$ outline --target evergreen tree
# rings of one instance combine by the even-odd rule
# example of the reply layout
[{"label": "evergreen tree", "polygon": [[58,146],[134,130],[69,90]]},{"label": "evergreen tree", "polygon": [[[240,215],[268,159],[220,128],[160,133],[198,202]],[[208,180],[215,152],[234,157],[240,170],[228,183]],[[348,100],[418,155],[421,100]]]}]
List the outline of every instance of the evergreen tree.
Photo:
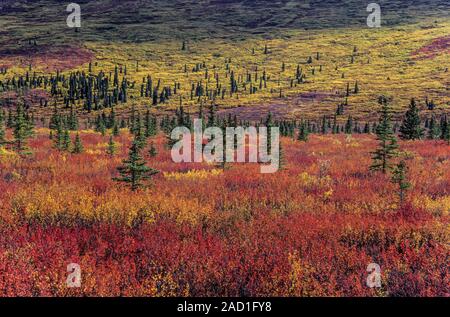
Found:
[{"label": "evergreen tree", "polygon": [[431,140],[433,140],[438,139],[441,133],[439,125],[438,125],[433,117],[430,119],[428,127],[429,127],[427,138]]},{"label": "evergreen tree", "polygon": [[8,113],[7,123],[6,124],[7,128],[13,128],[14,126],[14,118],[12,112],[12,110],[9,110]]},{"label": "evergreen tree", "polygon": [[158,153],[156,147],[155,147],[153,142],[151,142],[149,151],[149,155],[152,157],[155,157]]},{"label": "evergreen tree", "polygon": [[327,134],[328,130],[327,127],[327,123],[326,118],[324,115],[322,119],[321,132],[323,134]]},{"label": "evergreen tree", "polygon": [[352,134],[353,122],[353,120],[351,116],[349,116],[345,125],[345,133],[348,134]]},{"label": "evergreen tree", "polygon": [[279,166],[278,170],[280,171],[285,170],[286,166],[286,162],[285,153],[281,143],[280,141],[279,146]]},{"label": "evergreen tree", "polygon": [[113,126],[112,131],[113,136],[118,136],[120,133],[120,131],[117,123]]},{"label": "evergreen tree", "polygon": [[156,124],[152,116],[151,116],[149,111],[147,110],[145,118],[145,135],[146,137],[150,137],[156,135]]},{"label": "evergreen tree", "polygon": [[391,182],[398,185],[398,192],[400,204],[401,205],[403,204],[405,193],[406,190],[410,188],[411,184],[407,181],[407,168],[406,164],[404,160],[401,160],[395,167],[393,171],[393,176],[392,174]]},{"label": "evergreen tree", "polygon": [[216,118],[216,109],[214,104],[211,104],[209,108],[209,110],[207,122],[207,127],[212,127],[216,126],[217,121]]},{"label": "evergreen tree", "polygon": [[450,123],[447,122],[447,127],[443,136],[443,138],[446,142],[447,140],[448,145],[450,145],[450,126],[449,128]]},{"label": "evergreen tree", "polygon": [[74,147],[72,153],[77,154],[82,153],[83,151],[83,145],[82,145],[80,137],[78,133],[77,132],[76,137],[74,143]]},{"label": "evergreen tree", "polygon": [[300,141],[307,142],[308,140],[309,135],[309,131],[308,127],[306,123],[302,121],[299,127],[299,132],[297,140]]},{"label": "evergreen tree", "polygon": [[424,131],[421,125],[421,120],[419,114],[419,110],[414,99],[412,99],[410,103],[408,111],[405,113],[405,117],[402,124],[400,128],[400,137],[405,140],[414,140],[423,138]]},{"label": "evergreen tree", "polygon": [[107,152],[108,155],[112,157],[113,156],[115,155],[117,151],[117,147],[116,142],[115,144],[112,134],[109,139],[109,140],[106,152]]},{"label": "evergreen tree", "polygon": [[106,133],[106,128],[104,120],[100,115],[97,122],[96,131],[101,133],[103,137]]},{"label": "evergreen tree", "polygon": [[63,135],[62,151],[63,150],[68,151],[70,147],[71,143],[70,135],[68,129],[65,129]]},{"label": "evergreen tree", "polygon": [[440,135],[440,139],[445,140],[449,140],[450,132],[450,121],[447,121],[447,117],[445,116],[444,115],[441,119],[440,124],[440,129],[441,133]]},{"label": "evergreen tree", "polygon": [[26,146],[27,139],[33,135],[33,130],[32,125],[27,119],[27,117],[22,105],[23,104],[18,104],[16,111],[16,115],[14,119],[13,127],[14,143],[16,150],[20,153],[24,153],[27,147]]},{"label": "evergreen tree", "polygon": [[0,111],[0,145],[4,144],[6,141],[6,134],[4,124],[4,112],[2,111]]},{"label": "evergreen tree", "polygon": [[123,182],[130,184],[132,192],[138,189],[143,186],[143,181],[151,179],[151,177],[159,172],[158,170],[148,167],[144,164],[146,164],[140,153],[139,143],[135,140],[130,148],[129,155],[128,159],[123,160],[123,165],[117,168],[121,176],[113,179],[116,181]]},{"label": "evergreen tree", "polygon": [[398,147],[397,142],[395,135],[392,130],[391,116],[391,112],[386,98],[381,97],[379,101],[381,108],[379,122],[376,129],[377,140],[379,140],[379,145],[378,149],[372,152],[372,157],[373,163],[370,168],[372,170],[380,170],[384,173],[386,173],[387,169],[391,168],[390,159],[396,156]]},{"label": "evergreen tree", "polygon": [[[63,150],[64,146],[64,134],[63,125],[61,121],[60,120],[57,124],[55,131],[56,131],[56,138],[54,138],[54,144],[55,148],[61,151]],[[53,139],[53,134],[52,137]]]}]

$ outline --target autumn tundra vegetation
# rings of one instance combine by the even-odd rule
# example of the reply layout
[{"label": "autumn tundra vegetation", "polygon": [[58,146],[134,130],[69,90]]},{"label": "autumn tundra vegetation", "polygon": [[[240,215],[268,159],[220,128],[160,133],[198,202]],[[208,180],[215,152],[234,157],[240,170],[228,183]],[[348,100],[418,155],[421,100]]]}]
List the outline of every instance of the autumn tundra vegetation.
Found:
[{"label": "autumn tundra vegetation", "polygon": [[[306,9],[303,23],[290,16],[297,4],[285,0],[270,6],[270,17],[263,18],[264,1],[248,8],[245,1],[213,2],[200,8],[195,2],[176,0],[161,8],[146,2],[136,16],[134,2],[127,1],[130,11],[109,12],[108,1],[100,1],[108,14],[100,14],[95,4],[86,3],[86,27],[66,34],[54,26],[59,22],[51,20],[45,35],[27,25],[24,10],[32,13],[42,9],[31,2],[25,9],[18,3],[5,1],[5,20],[16,27],[5,31],[0,52],[0,296],[449,296],[450,122],[448,83],[449,21],[441,11],[449,6],[439,0],[439,10],[428,6],[427,1],[418,1],[415,9],[393,0],[387,5],[388,25],[379,29],[358,28],[350,13],[344,20],[350,24],[341,26],[334,17],[318,16],[320,9]],[[194,119],[202,119],[202,131],[211,127],[263,127],[280,130],[279,167],[277,173],[260,174],[260,162],[174,162],[171,155],[173,129],[181,126],[193,131]],[[67,266],[72,263],[80,265],[82,279],[79,287],[67,287]],[[379,265],[381,284],[373,288],[367,281],[369,264]],[[166,28],[174,10],[189,27],[185,30]],[[242,28],[237,34],[220,22],[228,12],[234,12],[234,23]],[[421,19],[407,23],[393,13],[398,7]],[[128,13],[122,30],[107,27]],[[190,12],[208,19],[188,19],[185,3],[189,2]],[[217,38],[211,37],[206,28],[216,21]],[[142,29],[129,29],[134,19],[141,20]],[[224,9],[214,16],[213,8]]]}]

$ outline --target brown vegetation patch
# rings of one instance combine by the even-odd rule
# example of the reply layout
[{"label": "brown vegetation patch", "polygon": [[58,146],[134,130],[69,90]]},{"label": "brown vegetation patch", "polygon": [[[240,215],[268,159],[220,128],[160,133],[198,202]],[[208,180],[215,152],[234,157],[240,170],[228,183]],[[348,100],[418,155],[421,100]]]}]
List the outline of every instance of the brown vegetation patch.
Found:
[{"label": "brown vegetation patch", "polygon": [[[26,105],[33,106],[40,105],[41,100],[45,101],[50,99],[50,94],[46,90],[42,89],[33,89],[29,90],[26,90],[21,98]],[[18,93],[14,91],[8,91],[0,94],[0,100],[4,105],[9,106],[15,106],[19,97]]]},{"label": "brown vegetation patch", "polygon": [[435,57],[440,53],[444,52],[445,53],[450,53],[450,35],[446,35],[448,36],[440,37],[435,39],[430,43],[426,45],[415,51],[411,54],[414,59],[431,59]]},{"label": "brown vegetation patch", "polygon": [[30,46],[21,48],[4,50],[0,51],[0,64],[7,66],[16,65],[27,67],[31,64],[32,66],[49,72],[53,72],[58,70],[63,71],[72,69],[89,62],[95,57],[94,53],[87,49],[82,47],[68,46],[51,47],[49,46]]},{"label": "brown vegetation patch", "polygon": [[306,92],[297,95],[281,99],[274,98],[272,101],[264,104],[258,104],[221,110],[218,111],[219,116],[225,117],[231,114],[232,116],[237,115],[240,119],[252,121],[258,121],[265,118],[269,112],[276,118],[298,118],[304,114],[304,111],[311,111],[311,109],[318,110],[324,105],[335,104],[337,99],[339,99],[339,94],[328,92]]}]

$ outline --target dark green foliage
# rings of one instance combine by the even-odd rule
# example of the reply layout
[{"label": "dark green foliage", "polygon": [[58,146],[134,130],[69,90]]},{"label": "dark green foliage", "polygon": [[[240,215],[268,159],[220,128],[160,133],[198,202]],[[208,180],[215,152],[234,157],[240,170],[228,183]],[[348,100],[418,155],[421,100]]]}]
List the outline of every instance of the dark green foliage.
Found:
[{"label": "dark green foliage", "polygon": [[27,140],[33,135],[33,126],[31,122],[27,119],[27,115],[24,110],[22,104],[18,104],[16,111],[16,115],[14,118],[13,128],[14,142],[15,149],[22,154],[27,149],[26,144]]},{"label": "dark green foliage", "polygon": [[409,189],[411,185],[407,180],[407,168],[406,164],[404,160],[401,160],[395,167],[393,170],[392,179],[391,177],[391,182],[397,185],[398,185],[398,193],[399,197],[400,205],[402,205],[404,201],[405,191]]},{"label": "dark green foliage", "polygon": [[6,141],[5,136],[6,138],[6,135],[4,123],[4,113],[2,109],[0,112],[0,145],[4,144]]},{"label": "dark green foliage", "polygon": [[6,124],[7,128],[13,128],[14,124],[14,118],[12,112],[12,110],[9,110],[8,113],[7,123]]},{"label": "dark green foliage", "polygon": [[302,121],[299,127],[299,132],[297,140],[301,141],[306,142],[308,141],[309,133],[309,129],[306,123]]},{"label": "dark green foliage", "polygon": [[345,125],[345,133],[348,134],[352,134],[353,124],[353,120],[351,116],[349,116]]},{"label": "dark green foliage", "polygon": [[379,122],[376,129],[377,140],[379,140],[379,147],[372,153],[372,157],[373,163],[369,168],[374,171],[379,170],[385,173],[391,168],[390,160],[397,155],[397,151],[398,147],[396,138],[394,133],[392,129],[391,116],[391,111],[389,107],[387,99],[384,97],[380,97],[379,102],[381,104],[381,108]]},{"label": "dark green foliage", "polygon": [[144,125],[145,127],[145,135],[147,138],[150,137],[155,136],[156,134],[157,125],[156,118],[153,117],[147,109]]},{"label": "dark green foliage", "polygon": [[82,153],[84,149],[83,148],[79,134],[77,132],[74,143],[74,147],[72,151],[72,153],[77,154]]},{"label": "dark green foliage", "polygon": [[428,133],[427,137],[428,139],[433,140],[438,139],[441,133],[439,125],[435,120],[434,117],[432,117],[429,122],[428,127]]},{"label": "dark green foliage", "polygon": [[112,134],[109,139],[109,140],[106,152],[107,152],[108,155],[112,157],[113,156],[115,155],[117,151],[117,147],[116,142],[115,144]]},{"label": "dark green foliage", "polygon": [[68,151],[70,147],[71,143],[70,134],[68,130],[66,130],[68,129],[64,130],[63,137],[62,147],[61,149],[65,151]]},{"label": "dark green foliage", "polygon": [[58,121],[57,124],[56,128],[54,129],[56,133],[56,137],[55,135],[54,137],[52,133],[52,138],[54,138],[54,144],[55,148],[61,151],[63,150],[64,146],[64,132],[63,125],[61,121]]},{"label": "dark green foliage", "polygon": [[149,151],[149,155],[152,157],[155,157],[158,153],[156,147],[155,147],[153,142],[151,142]]},{"label": "dark green foliage", "polygon": [[440,139],[448,141],[450,145],[450,121],[448,121],[446,116],[444,116],[441,118],[440,125],[440,129],[441,133],[440,135]]},{"label": "dark green foliage", "polygon": [[287,162],[286,161],[285,153],[281,143],[280,141],[279,146],[279,165],[278,170],[281,171],[286,169]]},{"label": "dark green foliage", "polygon": [[115,124],[112,129],[112,132],[113,136],[118,136],[120,134],[120,130],[119,129],[118,124]]},{"label": "dark green foliage", "polygon": [[409,108],[405,114],[405,117],[402,124],[400,128],[400,137],[405,140],[412,140],[421,139],[424,133],[424,129],[421,126],[421,120],[419,114],[419,110],[414,99],[412,99],[410,103]]},{"label": "dark green foliage", "polygon": [[160,172],[155,169],[145,166],[146,163],[140,154],[140,148],[139,143],[135,140],[130,148],[128,159],[123,160],[123,165],[117,168],[120,174],[120,177],[114,178],[115,181],[127,183],[130,185],[132,191],[136,191],[138,188],[145,186],[143,182],[151,179],[153,175],[154,175]]}]

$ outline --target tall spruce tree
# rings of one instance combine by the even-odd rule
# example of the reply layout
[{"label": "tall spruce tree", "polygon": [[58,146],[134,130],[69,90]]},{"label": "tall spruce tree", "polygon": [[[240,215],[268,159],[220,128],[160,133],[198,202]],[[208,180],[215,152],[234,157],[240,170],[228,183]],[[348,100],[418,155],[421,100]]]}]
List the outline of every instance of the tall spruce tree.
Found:
[{"label": "tall spruce tree", "polygon": [[[54,138],[54,144],[55,148],[61,151],[64,149],[64,134],[65,132],[63,128],[63,124],[61,120],[58,120],[56,127],[55,126],[56,137],[53,136],[53,134],[52,134],[52,138]],[[50,130],[53,131],[53,130],[54,129]]]},{"label": "tall spruce tree", "polygon": [[373,162],[369,169],[374,170],[372,171],[380,170],[385,173],[391,168],[390,159],[396,156],[398,147],[396,138],[394,133],[392,129],[391,116],[391,111],[386,98],[384,97],[380,97],[379,102],[381,106],[379,122],[376,129],[377,140],[379,140],[379,146],[372,154],[372,158]]},{"label": "tall spruce tree", "polygon": [[307,125],[304,121],[302,121],[299,127],[299,132],[297,140],[301,141],[306,142],[308,141],[309,133],[309,129]]},{"label": "tall spruce tree", "polygon": [[24,153],[27,148],[26,144],[28,139],[33,135],[33,127],[31,123],[27,120],[27,116],[22,105],[23,104],[18,104],[16,111],[16,116],[14,117],[13,130],[14,141],[14,145],[16,149],[19,153]]},{"label": "tall spruce tree", "polygon": [[129,183],[132,191],[135,191],[141,187],[144,186],[143,182],[152,178],[156,174],[160,172],[155,169],[146,166],[146,163],[140,154],[140,150],[139,141],[134,140],[131,147],[130,147],[128,159],[123,160],[123,165],[117,168],[121,176],[114,178],[115,181]]},{"label": "tall spruce tree", "polygon": [[404,160],[401,160],[395,167],[392,175],[391,182],[397,185],[398,185],[398,192],[400,205],[403,205],[405,193],[407,189],[409,189],[411,185],[407,180],[407,168],[406,164]]},{"label": "tall spruce tree", "polygon": [[405,117],[402,124],[400,128],[400,137],[405,140],[412,140],[421,139],[424,133],[424,129],[421,126],[421,120],[419,114],[419,110],[416,103],[412,98],[410,103],[409,108],[405,114]]},{"label": "tall spruce tree", "polygon": [[109,139],[109,140],[106,152],[107,152],[108,155],[112,157],[113,156],[116,154],[117,150],[117,146],[115,142],[114,143],[113,135],[111,135]]},{"label": "tall spruce tree", "polygon": [[63,137],[62,150],[67,151],[69,150],[71,143],[70,134],[68,129],[65,129],[63,135]]},{"label": "tall spruce tree", "polygon": [[156,147],[154,145],[153,140],[150,145],[149,154],[151,157],[155,157],[158,153]]},{"label": "tall spruce tree", "polygon": [[435,120],[434,117],[432,117],[429,122],[429,126],[427,138],[431,140],[433,140],[438,139],[441,133],[439,125]]},{"label": "tall spruce tree", "polygon": [[440,139],[441,139],[449,142],[450,145],[450,122],[450,121],[448,121],[446,116],[443,116],[440,121],[440,132],[441,130]]},{"label": "tall spruce tree", "polygon": [[6,134],[5,130],[4,113],[2,109],[0,112],[0,145],[4,144],[6,141]]},{"label": "tall spruce tree", "polygon": [[80,137],[78,133],[77,132],[74,143],[74,147],[72,151],[72,153],[77,154],[79,154],[83,152],[83,145],[82,145]]},{"label": "tall spruce tree", "polygon": [[443,135],[443,138],[446,142],[447,140],[448,145],[450,145],[450,123],[447,122],[447,127]]},{"label": "tall spruce tree", "polygon": [[286,169],[286,166],[287,164],[284,149],[282,146],[281,141],[279,144],[279,163],[278,170],[281,171]]}]

